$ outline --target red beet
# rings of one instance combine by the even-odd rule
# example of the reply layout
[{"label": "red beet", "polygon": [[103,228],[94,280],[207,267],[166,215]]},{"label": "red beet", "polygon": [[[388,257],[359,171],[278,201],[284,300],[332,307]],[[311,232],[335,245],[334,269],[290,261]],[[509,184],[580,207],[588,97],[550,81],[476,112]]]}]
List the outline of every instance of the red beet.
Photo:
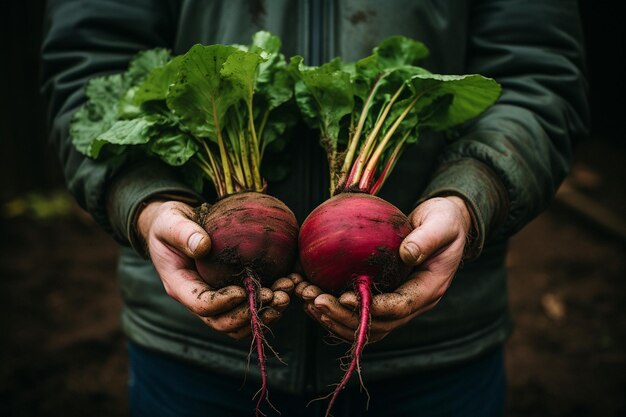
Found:
[{"label": "red beet", "polygon": [[292,271],[297,251],[297,238],[298,228],[296,218],[289,208],[279,200],[269,195],[253,192],[245,192],[228,196],[209,207],[205,213],[200,213],[199,223],[205,228],[211,239],[212,247],[210,255],[196,262],[198,272],[207,283],[215,287],[221,287],[232,284],[241,284],[242,274],[247,267],[259,275],[260,283],[267,286],[280,277],[285,276]]},{"label": "red beet", "polygon": [[198,223],[203,226],[211,238],[212,248],[208,256],[196,261],[197,270],[203,279],[214,288],[218,288],[233,284],[243,286],[248,291],[248,303],[250,311],[253,342],[256,346],[261,373],[262,383],[257,404],[257,415],[262,400],[266,397],[267,385],[264,348],[267,343],[263,334],[261,321],[258,315],[260,305],[258,293],[261,286],[270,286],[275,280],[292,272],[297,252],[297,240],[298,226],[295,216],[287,206],[279,200],[271,196],[255,192],[244,192],[225,197],[210,207],[206,206],[198,212]]},{"label": "red beet", "polygon": [[354,289],[359,298],[359,326],[355,334],[355,340],[350,351],[351,361],[345,374],[333,393],[325,414],[328,415],[340,391],[344,388],[355,369],[360,371],[359,362],[362,351],[366,343],[369,329],[372,292],[372,287],[382,291],[394,289],[408,276],[411,267],[403,263],[399,256],[399,248],[402,241],[412,230],[409,220],[399,209],[382,199],[365,193],[340,193],[315,209],[302,224],[299,235],[300,261],[304,272],[309,279],[325,291],[336,294],[345,290]]}]

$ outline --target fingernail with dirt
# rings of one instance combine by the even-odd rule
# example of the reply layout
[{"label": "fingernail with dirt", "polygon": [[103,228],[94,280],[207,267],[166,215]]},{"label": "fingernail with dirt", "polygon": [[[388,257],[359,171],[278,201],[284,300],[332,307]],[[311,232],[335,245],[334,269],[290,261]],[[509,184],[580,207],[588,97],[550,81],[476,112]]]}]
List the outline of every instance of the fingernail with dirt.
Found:
[{"label": "fingernail with dirt", "polygon": [[323,313],[327,313],[329,312],[328,307],[322,304],[315,304],[316,309]]},{"label": "fingernail with dirt", "polygon": [[418,248],[414,243],[410,242],[404,244],[404,247],[405,251],[408,255],[409,259],[412,264],[417,264],[421,262],[423,256],[420,252]]},{"label": "fingernail with dirt", "polygon": [[311,300],[315,298],[316,298],[317,295],[312,286],[307,286],[302,292],[302,297],[306,300]]}]

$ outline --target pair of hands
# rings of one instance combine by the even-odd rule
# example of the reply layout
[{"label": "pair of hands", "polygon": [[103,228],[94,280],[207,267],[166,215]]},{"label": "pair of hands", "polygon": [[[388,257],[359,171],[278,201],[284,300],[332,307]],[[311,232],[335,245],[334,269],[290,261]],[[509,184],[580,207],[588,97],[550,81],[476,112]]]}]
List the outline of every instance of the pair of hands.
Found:
[{"label": "pair of hands", "polygon": [[[210,327],[235,339],[242,339],[250,334],[250,315],[247,307],[245,290],[237,285],[215,290],[204,282],[195,270],[194,260],[209,254],[211,247],[210,237],[193,219],[193,208],[181,202],[156,200],[149,203],[139,214],[137,224],[138,233],[145,241],[152,261],[168,295],[181,303]],[[405,239],[400,248],[400,256],[404,262],[416,267],[407,281],[393,292],[373,295],[369,341],[380,340],[396,328],[403,325],[418,315],[434,307],[442,297],[449,286],[461,262],[471,224],[470,214],[463,200],[455,196],[432,198],[419,205],[408,217],[414,229]],[[352,341],[359,321],[354,312],[359,302],[354,292],[348,291],[337,298],[303,279],[301,275],[294,273],[276,281],[271,288],[263,288],[260,293],[262,305],[261,319],[267,326],[277,320],[288,305],[293,292],[303,300],[305,312],[334,334],[344,340]]]}]

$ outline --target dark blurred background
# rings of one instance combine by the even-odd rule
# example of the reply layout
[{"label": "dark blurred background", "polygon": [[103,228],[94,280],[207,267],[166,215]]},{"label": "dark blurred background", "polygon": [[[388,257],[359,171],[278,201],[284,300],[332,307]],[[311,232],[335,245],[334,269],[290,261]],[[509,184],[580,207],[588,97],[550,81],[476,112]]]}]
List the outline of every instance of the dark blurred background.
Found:
[{"label": "dark blurred background", "polygon": [[[0,5],[0,27],[3,52],[0,67],[0,283],[0,416],[122,416],[126,406],[126,351],[118,320],[120,302],[114,279],[116,247],[67,196],[54,152],[47,144],[44,109],[39,94],[39,58],[44,0],[6,1]],[[625,92],[624,22],[614,2],[588,1],[580,3],[588,54],[588,74],[593,122],[591,138],[577,145],[573,169],[550,208],[512,240],[508,262],[510,270],[509,289],[517,328],[507,347],[510,416],[626,416],[626,196],[624,182],[626,175]]]}]

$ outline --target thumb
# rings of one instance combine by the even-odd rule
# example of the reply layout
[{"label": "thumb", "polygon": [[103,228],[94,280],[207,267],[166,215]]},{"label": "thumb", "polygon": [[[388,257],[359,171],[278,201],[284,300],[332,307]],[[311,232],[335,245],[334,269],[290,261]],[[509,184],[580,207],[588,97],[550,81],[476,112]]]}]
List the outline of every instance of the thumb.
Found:
[{"label": "thumb", "polygon": [[204,256],[208,254],[211,248],[211,241],[209,235],[201,226],[191,219],[193,215],[193,210],[188,206],[182,203],[171,203],[171,207],[163,210],[161,215],[157,217],[153,228],[155,237],[177,250],[192,258],[196,259]]},{"label": "thumb", "polygon": [[413,265],[419,265],[442,248],[451,244],[458,236],[456,229],[449,224],[449,217],[441,214],[435,211],[431,211],[421,218],[417,226],[403,241],[400,246],[399,253],[401,258],[406,264]]}]

